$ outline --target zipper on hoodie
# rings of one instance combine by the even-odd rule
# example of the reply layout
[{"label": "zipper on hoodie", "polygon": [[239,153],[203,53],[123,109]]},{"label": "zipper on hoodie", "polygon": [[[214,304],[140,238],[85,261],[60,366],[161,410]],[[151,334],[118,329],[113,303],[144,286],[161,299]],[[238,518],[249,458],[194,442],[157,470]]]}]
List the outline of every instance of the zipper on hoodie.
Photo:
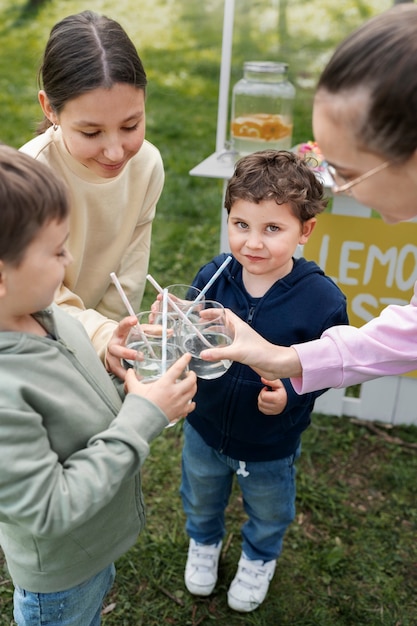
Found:
[{"label": "zipper on hoodie", "polygon": [[255,305],[252,305],[249,310],[249,312],[246,321],[249,324],[251,324],[253,319],[253,317],[256,307]]}]

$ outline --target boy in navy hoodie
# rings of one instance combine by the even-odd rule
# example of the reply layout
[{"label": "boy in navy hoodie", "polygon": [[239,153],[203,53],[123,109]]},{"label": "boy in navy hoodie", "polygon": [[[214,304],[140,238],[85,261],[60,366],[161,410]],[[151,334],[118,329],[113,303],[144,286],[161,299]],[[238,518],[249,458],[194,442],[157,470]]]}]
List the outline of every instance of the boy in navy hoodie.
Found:
[{"label": "boy in navy hoodie", "polygon": [[[264,600],[282,548],[284,534],[295,515],[295,462],[300,454],[302,432],[308,427],[315,400],[325,390],[300,396],[295,393],[288,379],[271,381],[261,378],[249,367],[235,362],[221,378],[210,381],[199,379],[195,410],[184,423],[183,468],[181,494],[187,519],[186,529],[190,539],[185,575],[185,585],[192,594],[206,596],[211,594],[217,581],[218,562],[225,530],[225,512],[235,475],[239,485],[248,519],[242,528],[242,551],[236,575],[228,591],[228,606],[237,611],[248,612],[257,608]],[[307,163],[291,152],[267,150],[245,156],[239,160],[226,190],[225,205],[228,215],[228,239],[233,259],[206,294],[207,299],[217,300],[250,324],[268,341],[285,346],[318,338],[328,327],[348,323],[345,296],[314,262],[294,257],[297,247],[306,243],[314,229],[317,214],[323,211],[327,203],[323,196],[323,187]],[[192,285],[202,289],[226,257],[223,253],[200,269]]]}]

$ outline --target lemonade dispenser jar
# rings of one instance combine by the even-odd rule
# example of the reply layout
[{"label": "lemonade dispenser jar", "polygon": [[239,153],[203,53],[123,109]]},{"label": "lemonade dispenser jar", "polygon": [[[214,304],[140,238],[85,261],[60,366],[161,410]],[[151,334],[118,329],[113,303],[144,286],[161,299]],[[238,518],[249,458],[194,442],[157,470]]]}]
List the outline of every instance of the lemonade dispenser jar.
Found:
[{"label": "lemonade dispenser jar", "polygon": [[239,156],[266,149],[290,149],[292,144],[292,136],[293,122],[292,113],[295,94],[295,88],[287,79],[288,66],[286,63],[265,61],[244,62],[244,77],[235,84],[232,95],[231,138],[232,146]]}]

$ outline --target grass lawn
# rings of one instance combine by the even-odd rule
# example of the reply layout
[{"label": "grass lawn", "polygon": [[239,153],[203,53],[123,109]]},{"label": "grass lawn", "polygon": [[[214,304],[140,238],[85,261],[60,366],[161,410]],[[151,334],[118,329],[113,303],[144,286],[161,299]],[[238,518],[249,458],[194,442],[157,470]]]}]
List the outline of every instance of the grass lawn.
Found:
[{"label": "grass lawn", "polygon": [[[240,615],[227,608],[226,591],[234,575],[240,553],[240,527],[245,518],[238,490],[234,490],[227,512],[227,532],[220,564],[218,584],[212,597],[199,599],[190,595],[184,588],[183,577],[188,541],[184,531],[184,517],[178,493],[182,431],[181,424],[167,431],[153,443],[151,454],[144,465],[143,482],[149,522],[135,546],[118,561],[116,583],[107,603],[103,620],[104,626],[159,626],[163,624],[178,626],[219,624],[225,626],[416,626],[417,549],[415,540],[417,519],[416,494],[417,453],[413,446],[417,432],[415,428],[399,428],[376,435],[364,425],[357,425],[346,419],[315,415],[313,424],[304,436],[303,451],[298,466],[297,516],[286,537],[282,554],[266,600],[260,609],[248,615]],[[0,626],[11,625],[12,586],[5,572],[0,582]]]},{"label": "grass lawn", "polygon": [[[257,612],[241,616],[227,608],[226,592],[236,568],[240,552],[240,527],[244,519],[238,490],[234,490],[227,513],[227,530],[216,591],[209,599],[195,599],[184,589],[183,574],[188,544],[179,494],[182,425],[168,430],[154,442],[142,474],[149,524],[135,546],[118,563],[118,578],[102,619],[105,626],[195,626],[216,623],[222,626],[413,626],[417,623],[416,475],[417,471],[416,427],[372,430],[347,419],[316,415],[303,440],[303,452],[298,467],[297,517],[287,534],[283,551],[267,600]],[[0,140],[17,147],[29,139],[41,114],[37,102],[36,71],[51,26],[65,15],[89,8],[119,19],[137,45],[148,73],[147,137],[161,149],[166,171],[166,182],[154,226],[150,271],[161,285],[190,281],[200,266],[218,252],[222,181],[190,177],[189,170],[214,151],[223,10],[223,0],[140,0],[89,0],[39,0],[35,9],[28,10],[25,0],[0,0]],[[368,16],[391,6],[389,0],[292,0],[238,0],[233,53],[232,83],[240,78],[243,60],[278,57],[289,62],[291,79],[297,86],[294,121],[294,143],[311,138],[311,102],[316,76],[336,42]],[[5,570],[0,578],[0,626],[12,625],[12,585]],[[287,28],[277,38],[277,12],[287,7]],[[146,290],[143,309],[155,298],[152,287]]]},{"label": "grass lawn", "polygon": [[[240,553],[240,527],[245,518],[238,489],[234,491],[227,513],[227,531],[220,567],[219,581],[214,594],[209,599],[198,599],[189,595],[182,584],[188,541],[183,529],[184,519],[177,490],[180,476],[181,424],[155,442],[144,471],[144,483],[149,519],[148,526],[135,548],[118,563],[121,571],[111,602],[116,604],[113,613],[107,616],[104,623],[110,626],[120,624],[174,624],[179,626],[216,623],[226,626],[256,625],[261,626],[411,626],[416,624],[417,604],[414,591],[417,580],[417,549],[414,541],[417,521],[415,475],[417,468],[416,449],[388,442],[385,435],[377,435],[344,419],[315,416],[314,423],[304,436],[303,450],[298,469],[297,517],[287,534],[282,555],[266,601],[257,612],[242,616],[227,608],[226,592],[235,572]],[[416,429],[397,429],[394,434],[406,443],[416,440]],[[135,621],[128,621],[134,609],[138,616]]]}]

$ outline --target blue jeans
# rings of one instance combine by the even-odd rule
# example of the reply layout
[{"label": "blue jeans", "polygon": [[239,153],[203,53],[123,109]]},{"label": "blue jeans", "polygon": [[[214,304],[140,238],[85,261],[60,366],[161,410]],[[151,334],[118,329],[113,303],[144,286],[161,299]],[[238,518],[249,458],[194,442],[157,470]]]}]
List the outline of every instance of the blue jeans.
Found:
[{"label": "blue jeans", "polygon": [[115,576],[115,566],[111,564],[96,575],[79,585],[63,591],[51,593],[37,593],[29,592],[15,586],[14,597],[14,618],[18,626],[99,626],[101,622],[101,612],[104,599],[113,584]]},{"label": "blue jeans", "polygon": [[228,503],[235,474],[242,493],[244,508],[249,518],[242,528],[242,549],[250,560],[260,560],[267,561],[275,559],[280,555],[285,532],[295,516],[295,498],[296,494],[295,477],[296,473],[295,462],[301,451],[301,444],[293,455],[283,459],[261,462],[250,462],[238,461],[222,454],[206,444],[194,428],[185,419],[184,426],[184,444],[182,456],[182,479],[180,491],[186,516],[186,530],[189,536],[198,542],[205,544],[217,543],[225,535],[225,509]]}]

